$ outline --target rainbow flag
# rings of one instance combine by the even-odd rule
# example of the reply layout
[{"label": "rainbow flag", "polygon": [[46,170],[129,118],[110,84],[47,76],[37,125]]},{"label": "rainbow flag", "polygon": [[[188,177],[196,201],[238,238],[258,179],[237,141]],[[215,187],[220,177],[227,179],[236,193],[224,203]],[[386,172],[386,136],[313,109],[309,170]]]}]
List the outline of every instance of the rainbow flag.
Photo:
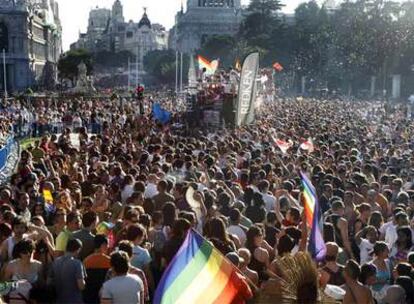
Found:
[{"label": "rainbow flag", "polygon": [[237,269],[209,242],[196,232],[191,229],[179,250],[165,271],[156,290],[153,303],[157,304],[194,303],[199,303],[208,304],[212,303],[223,304],[229,304],[237,297],[242,297],[247,294],[251,294],[250,288],[243,277],[237,273]]},{"label": "rainbow flag", "polygon": [[321,212],[315,189],[308,177],[302,172],[300,172],[302,183],[303,190],[302,195],[304,205],[306,221],[309,227],[311,227],[311,234],[309,240],[308,249],[314,259],[318,261],[322,261],[326,254],[326,247],[325,242],[322,235],[323,227]]},{"label": "rainbow flag", "polygon": [[214,60],[210,62],[209,60],[204,57],[200,55],[199,54],[197,58],[199,67],[200,71],[201,70],[205,68],[206,70],[206,74],[209,75],[213,75],[216,71],[218,67],[219,63],[218,60]]}]

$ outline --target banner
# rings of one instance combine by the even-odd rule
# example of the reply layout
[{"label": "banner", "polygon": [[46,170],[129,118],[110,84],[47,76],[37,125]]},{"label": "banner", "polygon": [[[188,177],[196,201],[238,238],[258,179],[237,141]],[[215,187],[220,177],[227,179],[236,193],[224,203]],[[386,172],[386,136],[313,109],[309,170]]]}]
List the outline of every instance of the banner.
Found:
[{"label": "banner", "polygon": [[258,71],[259,65],[259,53],[255,52],[247,56],[243,64],[241,74],[237,107],[236,120],[236,126],[251,124],[254,120],[254,103],[256,95],[256,79]]}]

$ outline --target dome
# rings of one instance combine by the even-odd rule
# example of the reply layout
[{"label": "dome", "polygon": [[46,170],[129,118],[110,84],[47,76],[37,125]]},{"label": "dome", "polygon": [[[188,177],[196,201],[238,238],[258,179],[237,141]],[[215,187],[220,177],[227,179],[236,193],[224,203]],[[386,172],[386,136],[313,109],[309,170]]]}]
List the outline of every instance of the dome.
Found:
[{"label": "dome", "polygon": [[146,26],[150,28],[151,28],[151,23],[147,15],[146,10],[144,7],[144,13],[141,19],[138,24],[139,29],[140,28],[144,26]]}]

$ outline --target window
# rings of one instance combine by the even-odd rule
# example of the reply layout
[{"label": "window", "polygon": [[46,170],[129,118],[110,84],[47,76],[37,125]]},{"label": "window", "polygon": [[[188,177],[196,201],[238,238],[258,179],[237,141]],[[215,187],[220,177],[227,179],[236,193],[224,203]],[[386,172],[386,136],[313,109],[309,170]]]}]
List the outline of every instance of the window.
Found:
[{"label": "window", "polygon": [[8,51],[9,44],[8,37],[8,29],[5,23],[0,23],[0,50],[1,52],[4,48],[6,52],[7,51]]},{"label": "window", "polygon": [[132,38],[133,36],[133,32],[129,31],[128,31],[126,35],[127,38]]}]

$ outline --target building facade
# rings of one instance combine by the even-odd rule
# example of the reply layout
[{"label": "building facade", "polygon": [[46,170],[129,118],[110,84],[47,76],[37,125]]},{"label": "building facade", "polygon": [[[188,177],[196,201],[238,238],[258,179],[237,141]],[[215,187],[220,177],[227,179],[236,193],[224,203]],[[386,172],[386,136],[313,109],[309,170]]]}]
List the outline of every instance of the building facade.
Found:
[{"label": "building facade", "polygon": [[190,53],[200,48],[203,42],[211,35],[229,35],[233,36],[237,34],[242,20],[242,9],[240,0],[187,0],[187,8],[185,12],[183,8],[176,14],[176,24],[170,32],[169,43],[170,48],[186,53]]},{"label": "building facade", "polygon": [[132,20],[125,22],[123,14],[123,7],[120,0],[115,0],[111,10],[100,8],[93,9],[89,15],[87,33],[80,33],[78,41],[71,45],[71,49],[84,48],[92,52],[108,51],[117,53],[123,51],[128,51],[137,56],[138,60],[138,69],[143,72],[143,58],[149,51],[167,49],[168,45],[168,33],[164,27],[158,24],[152,24],[149,19],[145,7],[143,15],[138,23],[134,23]]},{"label": "building facade", "polygon": [[22,91],[29,87],[53,88],[57,80],[57,65],[62,49],[62,29],[59,17],[59,9],[57,1],[51,0],[0,0],[0,52],[5,52],[6,71],[5,76],[3,70],[3,63],[0,78],[0,90],[4,93],[4,75],[6,78],[7,92],[18,91]]}]

